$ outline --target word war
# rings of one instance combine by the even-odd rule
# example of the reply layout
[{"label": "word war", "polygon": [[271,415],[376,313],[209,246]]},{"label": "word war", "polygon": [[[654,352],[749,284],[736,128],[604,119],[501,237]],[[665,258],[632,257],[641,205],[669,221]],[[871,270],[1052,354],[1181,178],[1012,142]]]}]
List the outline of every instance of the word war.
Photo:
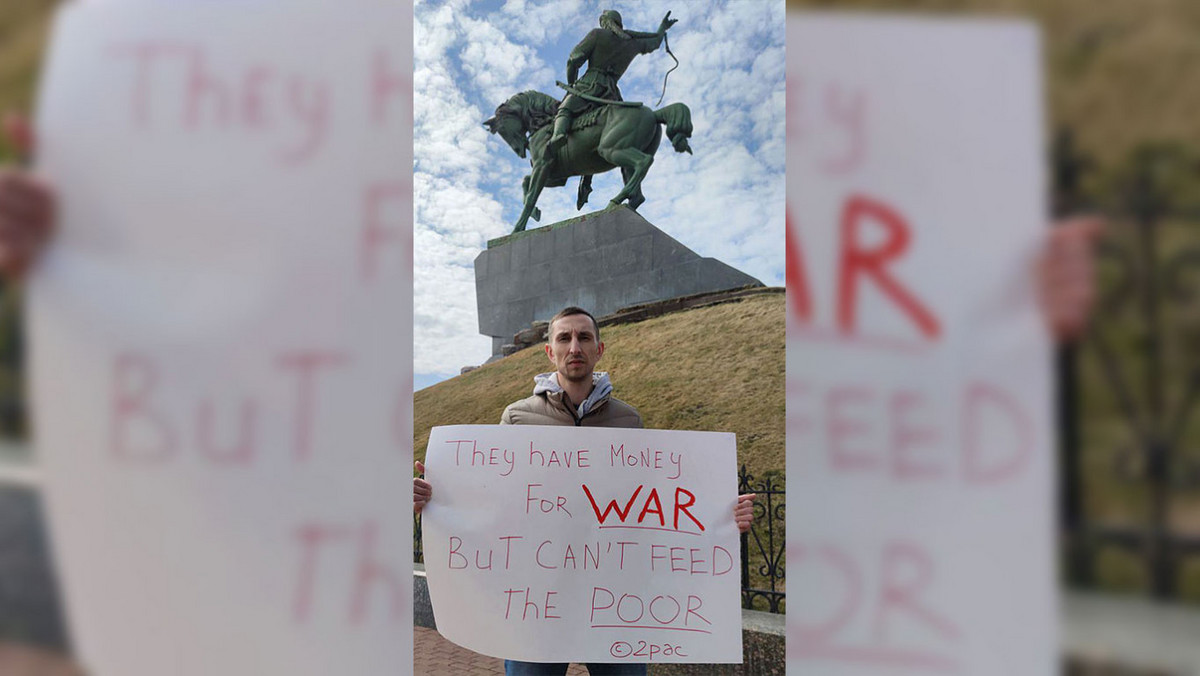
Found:
[{"label": "word war", "polygon": [[[636,518],[636,525],[626,523],[633,507],[645,485],[638,485],[622,509],[618,504],[617,499],[611,499],[602,511],[587,484],[581,486],[587,498],[600,528],[641,528],[697,534],[704,531],[705,527],[688,509],[696,504],[696,496],[690,491],[681,487],[674,487],[674,498],[671,511],[672,515],[671,525],[669,529],[657,488],[652,488],[645,496],[642,508]],[[687,531],[680,528],[680,517],[682,513],[699,531]],[[658,526],[643,525],[647,516],[652,514],[657,515]],[[605,524],[611,514],[615,515],[617,523]]]}]

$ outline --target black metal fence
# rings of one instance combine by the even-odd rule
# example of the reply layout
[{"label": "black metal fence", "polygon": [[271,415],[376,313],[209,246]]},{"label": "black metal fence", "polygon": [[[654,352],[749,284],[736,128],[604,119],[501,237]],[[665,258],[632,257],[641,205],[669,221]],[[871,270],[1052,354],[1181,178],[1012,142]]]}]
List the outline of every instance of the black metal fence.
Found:
[{"label": "black metal fence", "polygon": [[1062,213],[1089,206],[1108,215],[1110,225],[1100,252],[1100,295],[1093,323],[1084,341],[1060,350],[1061,511],[1068,582],[1078,586],[1147,592],[1157,598],[1200,601],[1200,423],[1194,414],[1200,399],[1200,204],[1200,160],[1177,146],[1162,144],[1141,147],[1107,181],[1092,181],[1091,193],[1103,195],[1090,201],[1081,197],[1091,162],[1074,152],[1068,139],[1058,147],[1058,209]]},{"label": "black metal fence", "polygon": [[[739,471],[738,479],[739,493],[756,493],[754,525],[751,532],[741,536],[741,575],[743,607],[777,613],[784,612],[785,544],[785,488],[777,473],[768,474],[765,478],[759,479],[748,473],[744,464]],[[424,563],[422,541],[421,518],[414,515],[414,563]]]}]

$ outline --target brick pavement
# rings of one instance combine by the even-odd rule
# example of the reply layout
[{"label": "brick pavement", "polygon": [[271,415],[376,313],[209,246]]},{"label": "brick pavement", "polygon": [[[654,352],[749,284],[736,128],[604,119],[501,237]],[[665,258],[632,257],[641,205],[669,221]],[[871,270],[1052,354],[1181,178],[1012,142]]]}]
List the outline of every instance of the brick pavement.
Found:
[{"label": "brick pavement", "polygon": [[[442,637],[436,630],[423,627],[414,626],[414,676],[504,676],[503,660],[484,656],[465,649],[454,644]],[[576,665],[571,665],[567,672],[567,676],[587,676],[586,668]]]}]

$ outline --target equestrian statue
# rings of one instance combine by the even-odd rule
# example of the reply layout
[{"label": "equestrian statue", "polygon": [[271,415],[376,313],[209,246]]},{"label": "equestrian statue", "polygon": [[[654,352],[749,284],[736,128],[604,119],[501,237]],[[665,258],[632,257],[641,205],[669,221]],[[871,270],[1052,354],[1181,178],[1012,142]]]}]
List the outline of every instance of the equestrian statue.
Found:
[{"label": "equestrian statue", "polygon": [[[667,30],[677,22],[667,13],[656,33],[624,31],[620,15],[611,9],[600,14],[600,28],[594,29],[572,50],[567,63],[567,83],[557,83],[567,92],[562,101],[533,90],[515,94],[497,108],[494,116],[483,123],[491,133],[499,135],[521,159],[529,155],[533,171],[523,179],[524,206],[513,233],[524,231],[530,217],[541,220],[536,204],[543,187],[563,187],[569,177],[580,176],[576,209],[582,209],[591,191],[591,175],[620,167],[625,184],[609,203],[614,205],[626,201],[635,211],[645,200],[640,187],[660,143],[663,127],[675,151],[692,153],[688,141],[692,132],[691,113],[686,105],[676,102],[656,111],[639,102],[624,102],[616,84],[636,56],[655,51],[666,39]],[[577,73],[584,62],[589,66],[581,78]]]}]

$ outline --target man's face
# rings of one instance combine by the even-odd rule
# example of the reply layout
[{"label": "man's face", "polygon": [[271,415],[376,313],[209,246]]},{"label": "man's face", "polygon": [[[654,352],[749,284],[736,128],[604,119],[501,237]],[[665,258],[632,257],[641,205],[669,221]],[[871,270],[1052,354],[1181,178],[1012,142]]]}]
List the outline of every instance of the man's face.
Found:
[{"label": "man's face", "polygon": [[566,316],[555,321],[550,328],[546,350],[548,357],[555,365],[558,376],[572,382],[590,381],[595,366],[603,354],[604,346],[597,338],[596,331],[591,319],[586,315],[579,314]]}]

